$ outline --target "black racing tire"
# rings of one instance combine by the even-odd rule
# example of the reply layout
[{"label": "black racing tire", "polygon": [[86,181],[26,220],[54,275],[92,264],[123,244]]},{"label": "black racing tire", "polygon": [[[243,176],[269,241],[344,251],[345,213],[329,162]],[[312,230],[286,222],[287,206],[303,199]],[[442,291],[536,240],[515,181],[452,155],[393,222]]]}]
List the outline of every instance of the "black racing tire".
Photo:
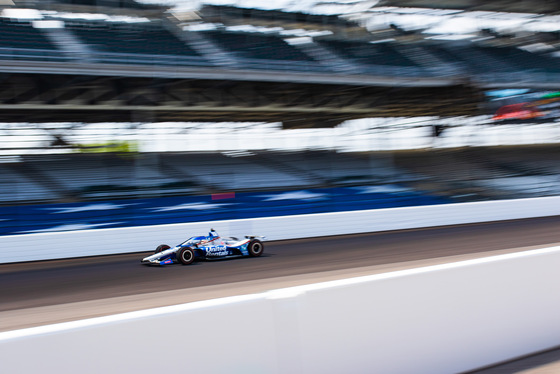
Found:
[{"label": "black racing tire", "polygon": [[189,247],[182,247],[177,253],[177,259],[180,263],[184,265],[188,265],[193,263],[195,259],[195,253],[193,249]]},{"label": "black racing tire", "polygon": [[162,244],[160,245],[156,248],[155,253],[159,253],[170,248],[171,247],[165,244]]},{"label": "black racing tire", "polygon": [[249,242],[248,249],[249,255],[252,257],[257,257],[261,255],[264,251],[264,245],[260,240],[254,239]]}]

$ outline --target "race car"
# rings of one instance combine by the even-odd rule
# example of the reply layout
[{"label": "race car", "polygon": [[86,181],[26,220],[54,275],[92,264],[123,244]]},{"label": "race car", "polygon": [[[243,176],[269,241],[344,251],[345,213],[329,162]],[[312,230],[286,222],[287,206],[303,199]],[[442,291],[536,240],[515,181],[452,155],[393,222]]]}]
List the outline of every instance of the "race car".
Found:
[{"label": "race car", "polygon": [[156,248],[155,253],[141,260],[141,264],[152,265],[166,265],[176,263],[187,265],[192,264],[195,260],[202,259],[210,260],[241,257],[257,257],[263,254],[264,249],[264,245],[262,241],[265,238],[261,236],[246,236],[241,240],[233,237],[222,239],[214,229],[211,229],[208,236],[198,236],[192,237],[174,247],[162,244]]}]

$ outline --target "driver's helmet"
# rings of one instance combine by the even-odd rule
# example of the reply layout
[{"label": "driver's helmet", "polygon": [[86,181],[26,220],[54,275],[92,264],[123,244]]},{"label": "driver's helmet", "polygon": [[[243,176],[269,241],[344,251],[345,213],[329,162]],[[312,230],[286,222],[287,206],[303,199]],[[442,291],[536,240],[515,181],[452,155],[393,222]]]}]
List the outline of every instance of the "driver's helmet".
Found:
[{"label": "driver's helmet", "polygon": [[223,243],[218,233],[213,229],[211,229],[207,238],[209,243],[218,244],[223,244]]}]

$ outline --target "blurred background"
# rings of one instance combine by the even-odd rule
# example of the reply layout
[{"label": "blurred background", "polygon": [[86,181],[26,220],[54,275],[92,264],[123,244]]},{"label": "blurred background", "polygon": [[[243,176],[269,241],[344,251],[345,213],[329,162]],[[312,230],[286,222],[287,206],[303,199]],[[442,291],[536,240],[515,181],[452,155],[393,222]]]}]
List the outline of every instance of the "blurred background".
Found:
[{"label": "blurred background", "polygon": [[560,38],[559,5],[550,1],[347,0],[208,1],[106,0],[0,0],[0,235],[327,212],[558,195],[560,191],[559,115],[560,103]]}]

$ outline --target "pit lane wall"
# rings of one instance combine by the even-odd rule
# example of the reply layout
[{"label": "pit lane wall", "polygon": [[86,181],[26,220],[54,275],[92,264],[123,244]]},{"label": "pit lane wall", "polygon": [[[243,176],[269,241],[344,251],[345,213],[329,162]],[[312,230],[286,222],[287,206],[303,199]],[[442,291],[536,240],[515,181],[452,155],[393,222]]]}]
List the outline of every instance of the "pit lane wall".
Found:
[{"label": "pit lane wall", "polygon": [[93,319],[0,333],[0,360],[4,372],[95,373],[333,373],[459,373],[560,345],[560,246],[455,263],[275,290],[264,293],[198,302]]},{"label": "pit lane wall", "polygon": [[231,236],[241,237],[252,234],[265,236],[269,240],[279,240],[393,230],[527,218],[560,215],[560,197],[536,198],[468,203],[367,210],[332,213],[299,215],[233,220],[106,229],[102,229],[6,236],[0,236],[0,263],[7,263],[136,252],[153,250],[160,244],[175,245],[194,235],[201,235],[213,227],[222,237]]}]

